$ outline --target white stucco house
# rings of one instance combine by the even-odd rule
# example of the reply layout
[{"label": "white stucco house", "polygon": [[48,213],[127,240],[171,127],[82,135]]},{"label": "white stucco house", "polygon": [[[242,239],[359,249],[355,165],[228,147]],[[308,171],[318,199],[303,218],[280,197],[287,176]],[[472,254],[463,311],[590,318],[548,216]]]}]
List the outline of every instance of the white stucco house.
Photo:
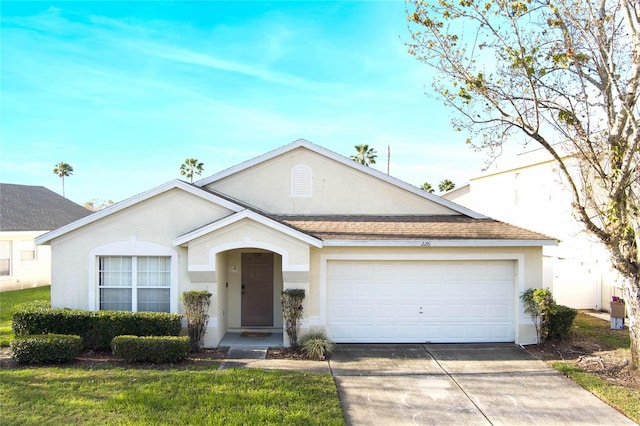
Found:
[{"label": "white stucco house", "polygon": [[559,238],[558,246],[547,246],[543,247],[544,263],[543,287],[551,289],[557,302],[578,309],[608,310],[612,295],[621,296],[622,292],[618,287],[618,275],[612,268],[608,252],[596,238],[586,233],[582,224],[575,218],[572,208],[572,195],[566,185],[566,180],[552,157],[543,148],[525,152],[497,163],[486,171],[471,178],[468,184],[441,196],[471,209],[478,210],[499,220]]},{"label": "white stucco house", "polygon": [[0,291],[14,290],[47,285],[51,283],[51,254],[48,246],[36,246],[34,242],[35,238],[49,231],[60,227],[90,214],[90,211],[44,187],[18,184],[0,183]]},{"label": "white stucco house", "polygon": [[306,290],[301,334],[310,329],[323,330],[334,342],[514,342],[526,344],[535,342],[535,330],[518,297],[525,289],[542,286],[542,246],[556,244],[551,237],[498,221],[431,194],[309,142],[301,139],[191,184],[175,179],[37,238],[37,243],[51,246],[53,256],[51,301],[53,306],[95,310],[102,309],[147,310],[182,313],[181,293],[188,290],[207,290],[213,294],[205,345],[215,347],[228,332],[265,330],[283,332],[280,296],[282,289],[299,288]]}]

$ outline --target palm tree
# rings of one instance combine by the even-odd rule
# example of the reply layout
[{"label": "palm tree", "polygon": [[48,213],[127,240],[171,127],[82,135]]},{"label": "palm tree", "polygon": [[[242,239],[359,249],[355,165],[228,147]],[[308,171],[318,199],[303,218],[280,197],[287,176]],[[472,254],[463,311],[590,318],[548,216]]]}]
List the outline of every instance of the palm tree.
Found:
[{"label": "palm tree", "polygon": [[65,197],[65,191],[64,178],[73,174],[73,167],[67,163],[63,162],[61,162],[54,166],[53,173],[60,177],[61,177],[62,181],[63,197]]},{"label": "palm tree", "polygon": [[357,145],[355,147],[357,154],[351,156],[350,158],[355,161],[363,165],[368,166],[371,164],[375,164],[376,162],[377,153],[375,149],[369,148],[369,144],[363,144]]},{"label": "palm tree", "polygon": [[442,193],[453,190],[455,187],[455,183],[454,183],[448,179],[444,179],[446,180],[441,181],[438,186],[439,189]]},{"label": "palm tree", "polygon": [[201,175],[204,169],[204,165],[202,162],[198,162],[198,160],[194,158],[187,158],[180,168],[181,175],[185,176],[190,179],[190,182],[193,183],[193,179],[194,175]]},{"label": "palm tree", "polygon": [[434,193],[434,190],[431,184],[427,182],[425,182],[420,186],[420,190],[421,189],[430,193]]}]

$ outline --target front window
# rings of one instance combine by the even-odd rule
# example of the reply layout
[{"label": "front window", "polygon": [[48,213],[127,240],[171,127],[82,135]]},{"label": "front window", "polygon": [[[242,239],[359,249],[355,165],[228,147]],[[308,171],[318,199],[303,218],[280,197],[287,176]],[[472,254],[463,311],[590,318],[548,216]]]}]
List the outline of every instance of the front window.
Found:
[{"label": "front window", "polygon": [[36,249],[35,244],[33,240],[25,240],[20,242],[20,255],[21,261],[31,261],[36,260]]},{"label": "front window", "polygon": [[11,241],[7,240],[0,240],[0,276],[11,276],[11,252],[12,250]]},{"label": "front window", "polygon": [[113,256],[99,257],[99,270],[100,310],[109,310],[170,312],[170,257]]}]

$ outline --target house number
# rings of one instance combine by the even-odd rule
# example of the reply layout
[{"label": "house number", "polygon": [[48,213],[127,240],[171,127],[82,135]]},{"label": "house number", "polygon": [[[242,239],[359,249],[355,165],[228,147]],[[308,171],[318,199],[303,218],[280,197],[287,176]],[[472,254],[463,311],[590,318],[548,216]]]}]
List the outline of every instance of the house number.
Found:
[{"label": "house number", "polygon": [[429,241],[423,241],[421,244],[422,247],[429,247],[431,246],[431,242]]}]

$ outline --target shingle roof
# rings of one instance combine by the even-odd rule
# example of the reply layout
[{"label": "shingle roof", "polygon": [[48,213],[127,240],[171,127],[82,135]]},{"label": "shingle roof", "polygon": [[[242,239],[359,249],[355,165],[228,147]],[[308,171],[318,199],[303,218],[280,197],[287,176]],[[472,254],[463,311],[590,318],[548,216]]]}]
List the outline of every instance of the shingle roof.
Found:
[{"label": "shingle roof", "polygon": [[56,229],[92,213],[92,212],[44,187],[13,184],[0,184],[0,231],[44,231]]},{"label": "shingle roof", "polygon": [[422,240],[467,239],[492,240],[556,240],[551,237],[492,219],[476,219],[461,215],[415,216],[270,216],[275,219],[322,240]]}]

